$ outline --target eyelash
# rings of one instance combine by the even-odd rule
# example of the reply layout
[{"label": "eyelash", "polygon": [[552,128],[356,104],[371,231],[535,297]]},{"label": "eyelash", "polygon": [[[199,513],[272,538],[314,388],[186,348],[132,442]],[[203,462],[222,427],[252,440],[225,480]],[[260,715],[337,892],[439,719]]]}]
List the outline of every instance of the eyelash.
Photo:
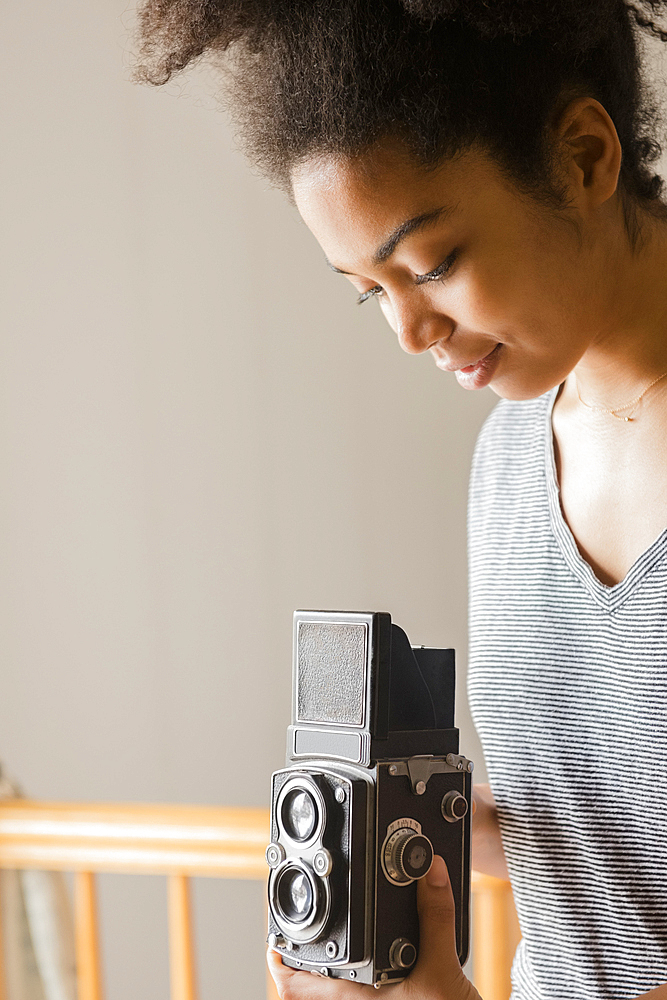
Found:
[{"label": "eyelash", "polygon": [[[456,249],[447,257],[445,261],[432,271],[422,275],[417,275],[415,283],[419,285],[425,284],[434,281],[444,279],[448,274],[456,260],[460,250]],[[378,297],[384,291],[380,285],[377,285],[360,295],[357,300],[357,304],[360,305],[372,298]]]}]

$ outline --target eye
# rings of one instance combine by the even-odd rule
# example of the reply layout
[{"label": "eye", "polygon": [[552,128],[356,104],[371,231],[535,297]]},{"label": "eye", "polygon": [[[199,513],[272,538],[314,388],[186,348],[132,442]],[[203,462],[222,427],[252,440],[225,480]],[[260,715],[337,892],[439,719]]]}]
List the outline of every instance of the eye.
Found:
[{"label": "eye", "polygon": [[376,297],[382,294],[384,290],[381,286],[377,285],[362,294],[357,298],[357,304],[360,305],[367,301],[371,298]]},{"label": "eye", "polygon": [[[451,252],[445,260],[437,267],[433,270],[425,274],[415,276],[415,283],[419,285],[445,278],[452,268],[461,251],[457,248]],[[384,290],[381,285],[377,285],[360,295],[357,300],[357,304],[362,304],[372,298],[380,296],[384,294]]]},{"label": "eye", "polygon": [[416,284],[420,285],[446,277],[459,255],[460,250],[456,249],[436,268],[425,274],[416,276]]}]

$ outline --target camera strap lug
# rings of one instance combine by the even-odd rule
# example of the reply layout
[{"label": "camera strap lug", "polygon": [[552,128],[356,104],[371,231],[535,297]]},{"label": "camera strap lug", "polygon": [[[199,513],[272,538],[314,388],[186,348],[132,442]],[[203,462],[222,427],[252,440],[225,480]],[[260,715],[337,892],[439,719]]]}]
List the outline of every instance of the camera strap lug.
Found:
[{"label": "camera strap lug", "polygon": [[428,755],[422,755],[414,756],[404,761],[398,761],[390,764],[388,770],[390,775],[405,775],[409,777],[413,793],[420,795],[425,793],[428,782],[431,776],[436,773],[446,773],[456,771],[465,771],[472,773],[474,766],[473,762],[460,755],[449,753],[446,758],[438,758]]}]

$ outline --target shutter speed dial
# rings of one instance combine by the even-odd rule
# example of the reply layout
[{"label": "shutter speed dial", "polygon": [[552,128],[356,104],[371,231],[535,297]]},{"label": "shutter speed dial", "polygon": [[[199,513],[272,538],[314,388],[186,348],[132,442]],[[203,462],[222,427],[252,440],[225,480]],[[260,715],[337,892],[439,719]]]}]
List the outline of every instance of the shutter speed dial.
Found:
[{"label": "shutter speed dial", "polygon": [[401,826],[388,833],[382,848],[381,855],[383,871],[388,880],[397,885],[406,885],[426,875],[432,864],[434,854],[432,844],[421,832],[421,827],[415,821],[411,821],[411,826]]}]

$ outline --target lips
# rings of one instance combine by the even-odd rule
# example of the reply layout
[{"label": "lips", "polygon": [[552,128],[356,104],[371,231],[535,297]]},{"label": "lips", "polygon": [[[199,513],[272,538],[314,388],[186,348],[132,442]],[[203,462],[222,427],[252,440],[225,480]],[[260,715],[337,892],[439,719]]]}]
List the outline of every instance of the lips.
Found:
[{"label": "lips", "polygon": [[493,378],[499,362],[503,345],[498,343],[489,353],[480,359],[471,363],[445,362],[445,359],[438,359],[435,364],[444,371],[451,371],[455,372],[457,380],[462,387],[473,390],[485,387]]},{"label": "lips", "polygon": [[477,390],[486,387],[492,381],[501,358],[503,345],[498,343],[491,352],[475,363],[455,370],[457,380],[464,389]]}]

